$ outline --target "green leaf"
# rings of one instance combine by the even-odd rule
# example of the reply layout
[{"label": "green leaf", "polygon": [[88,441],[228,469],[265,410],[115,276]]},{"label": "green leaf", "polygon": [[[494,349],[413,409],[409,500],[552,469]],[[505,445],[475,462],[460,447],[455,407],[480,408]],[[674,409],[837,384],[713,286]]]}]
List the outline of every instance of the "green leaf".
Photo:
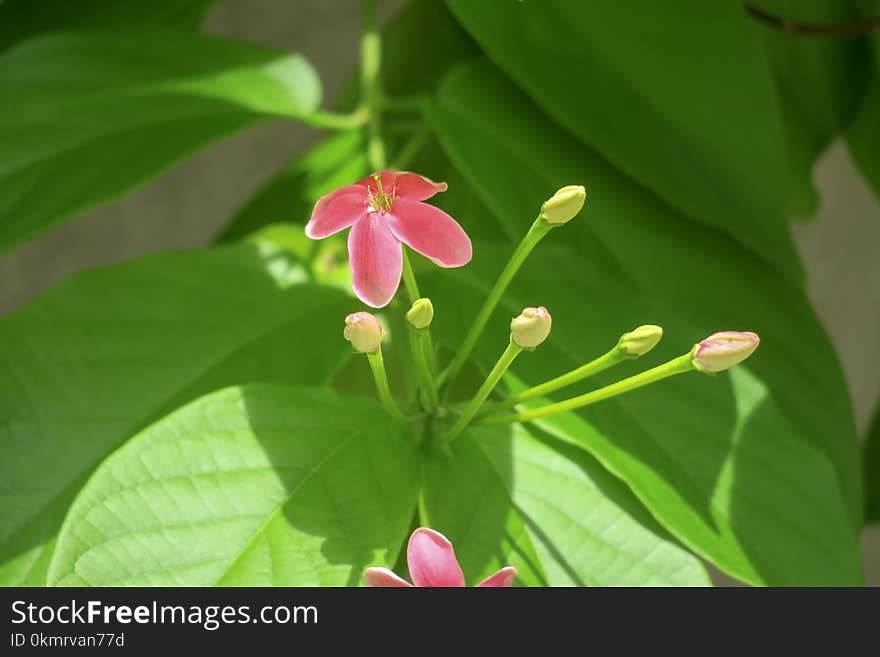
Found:
[{"label": "green leaf", "polygon": [[0,56],[0,145],[0,252],[68,218],[135,188],[208,143],[273,117],[303,118],[319,106],[321,85],[315,72],[302,57],[225,40],[168,32],[59,34],[26,42]]},{"label": "green leaf", "polygon": [[260,190],[231,220],[216,239],[221,242],[237,240],[269,224],[287,222],[292,222],[304,225],[308,220],[315,203],[319,198],[333,190],[356,181],[369,174],[361,131],[351,131],[332,135],[304,154],[297,158]]},{"label": "green leaf", "polygon": [[[719,329],[753,329],[762,336],[762,346],[746,367],[714,379],[690,374],[565,418],[572,428],[553,428],[556,436],[583,446],[626,483],[663,525],[684,544],[742,580],[767,584],[856,583],[862,581],[856,533],[862,515],[857,443],[843,376],[830,345],[801,289],[725,237],[681,217],[554,127],[489,66],[465,69],[448,81],[428,115],[449,155],[498,219],[524,232],[543,199],[564,184],[585,183],[592,190],[582,215],[546,239],[519,275],[474,355],[484,368],[494,363],[507,339],[509,318],[528,305],[546,304],[555,317],[550,343],[516,361],[515,370],[531,385],[555,376],[609,349],[623,331],[648,322],[664,326],[667,338],[642,367],[685,352],[695,341]],[[423,292],[434,300],[436,335],[456,345],[510,252],[477,243],[470,267],[425,279]],[[615,378],[635,371],[632,365],[614,371]],[[478,218],[460,217],[465,228]],[[606,374],[591,385],[614,380]]]},{"label": "green leaf", "polygon": [[350,349],[335,331],[317,330],[316,326],[335,326],[355,305],[346,295],[333,289],[302,283],[305,274],[286,257],[257,244],[157,256],[103,269],[81,273],[56,286],[0,322],[0,508],[0,584],[45,584],[45,567],[55,535],[74,495],[97,465],[143,427],[186,402],[218,388],[249,381],[325,384],[348,357]]},{"label": "green leaf", "polygon": [[494,60],[557,122],[620,169],[696,221],[724,232],[796,280],[801,279],[801,267],[787,230],[782,130],[777,99],[756,32],[739,4],[682,0],[672,9],[665,3],[641,3],[637,9],[615,0],[525,2],[448,0],[455,15]]},{"label": "green leaf", "polygon": [[[755,24],[759,29],[776,82],[781,104],[784,131],[789,159],[789,213],[804,218],[813,215],[818,205],[818,196],[811,182],[812,168],[817,158],[837,134],[849,124],[864,92],[867,70],[864,64],[870,57],[868,40],[863,37],[814,36],[790,33],[755,19]],[[836,0],[776,0],[753,3],[773,14],[792,21],[823,25],[857,21],[862,17],[856,2]]]},{"label": "green leaf", "polygon": [[880,523],[880,408],[878,408],[863,448],[863,458],[865,477],[865,522],[871,524]]},{"label": "green leaf", "polygon": [[850,152],[858,165],[865,179],[880,199],[880,38],[876,37],[873,40],[872,76],[855,117],[847,130],[847,141]]},{"label": "green leaf", "polygon": [[50,585],[103,586],[137,585],[142,586],[349,586],[361,583],[363,568],[372,565],[392,566],[411,524],[418,486],[415,450],[404,427],[394,423],[372,400],[345,397],[328,390],[266,385],[254,385],[228,389],[203,397],[154,424],[128,442],[99,467],[73,504],[62,529],[47,579]]},{"label": "green leaf", "polygon": [[106,28],[127,29],[134,25],[140,28],[157,27],[190,30],[197,28],[216,0],[151,0],[146,4],[141,0],[3,0],[0,4],[0,50],[28,37],[45,32],[72,29]]},{"label": "green leaf", "polygon": [[476,583],[503,566],[517,566],[519,584],[565,586],[636,585],[706,585],[709,580],[698,559],[672,541],[622,483],[610,475],[588,454],[547,438],[540,439],[524,426],[498,429],[478,428],[464,433],[452,444],[452,454],[438,449],[427,455],[423,468],[423,522],[449,536],[465,573]]},{"label": "green leaf", "polygon": [[468,35],[457,23],[441,0],[411,0],[393,18],[385,31],[383,49],[383,71],[385,91],[392,96],[413,96],[432,93],[448,71],[460,62],[480,55],[479,48]]}]

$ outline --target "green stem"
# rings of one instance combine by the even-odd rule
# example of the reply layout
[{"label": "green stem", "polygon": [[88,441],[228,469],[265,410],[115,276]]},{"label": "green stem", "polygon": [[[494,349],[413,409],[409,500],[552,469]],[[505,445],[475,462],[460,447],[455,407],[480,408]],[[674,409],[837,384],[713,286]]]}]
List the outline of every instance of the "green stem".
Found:
[{"label": "green stem", "polygon": [[431,414],[435,414],[439,406],[439,401],[433,378],[433,375],[429,363],[426,357],[426,348],[425,341],[431,339],[426,329],[416,329],[410,326],[409,333],[411,350],[415,363],[421,386],[425,394],[425,400],[427,404],[427,411]]},{"label": "green stem", "polygon": [[550,415],[580,408],[602,401],[671,376],[695,370],[692,360],[692,356],[690,352],[666,363],[591,392],[560,402],[537,408],[523,411],[514,414],[489,416],[481,420],[479,424],[505,424],[515,422],[523,422]]},{"label": "green stem", "polygon": [[[423,344],[426,357],[433,377],[438,371],[438,365],[436,353],[431,334],[426,328]],[[435,388],[436,390],[436,383]]]},{"label": "green stem", "polygon": [[363,28],[361,42],[361,94],[363,106],[367,113],[367,153],[370,166],[377,172],[385,167],[385,150],[381,132],[381,99],[382,95],[380,82],[381,60],[381,38],[378,26],[376,0],[364,0],[362,4],[362,16]]},{"label": "green stem", "polygon": [[440,376],[438,380],[439,385],[449,382],[456,376],[466,361],[474,347],[491,315],[509,284],[527,257],[540,240],[552,229],[552,225],[539,216],[517,247],[495,284],[493,288],[470,328],[458,352],[444,372]]},{"label": "green stem", "polygon": [[[371,167],[375,172],[384,169],[386,165],[386,155],[382,132],[382,118],[381,114],[383,95],[381,84],[381,36],[378,24],[376,0],[362,0],[363,24],[361,43],[361,85],[362,107],[367,115],[367,156]],[[405,287],[411,303],[418,299],[420,295],[406,248],[402,246],[403,271],[402,275]],[[430,334],[426,328],[420,340],[423,348],[417,351],[422,357],[416,356],[416,349],[412,350],[420,370],[419,360],[424,361],[425,351],[429,352],[432,364],[434,356],[433,346]],[[429,382],[422,381],[426,395],[434,398],[428,404],[435,403],[436,393],[432,376],[428,370]],[[400,411],[390,395],[385,380],[385,389],[388,399],[383,401],[387,408],[392,407]],[[378,362],[382,369],[384,381],[384,368],[379,351]],[[382,396],[382,387],[376,378]],[[371,366],[375,360],[371,357]]]},{"label": "green stem", "polygon": [[367,354],[381,403],[391,416],[400,421],[406,422],[407,418],[394,400],[389,386],[383,359],[381,348],[374,353]]},{"label": "green stem", "polygon": [[[408,254],[407,247],[402,245],[403,253],[403,270],[402,277],[407,294],[411,304],[421,297]],[[429,328],[423,329],[424,335],[422,340],[425,354],[431,366],[432,373],[436,370],[436,358],[434,350],[432,337]]]},{"label": "green stem", "polygon": [[540,396],[544,396],[564,387],[571,385],[605,370],[619,363],[631,358],[616,346],[611,351],[567,373],[546,382],[523,391],[493,406],[488,412],[494,413],[512,408],[518,404]]},{"label": "green stem", "polygon": [[403,271],[402,276],[404,285],[411,304],[421,297],[417,283],[415,278],[406,247],[402,245]]},{"label": "green stem", "polygon": [[478,391],[462,412],[458,419],[441,439],[441,443],[449,443],[455,439],[468,424],[483,404],[498,382],[522,349],[511,340],[507,347],[495,365]]},{"label": "green stem", "polygon": [[368,113],[365,108],[361,108],[349,114],[340,114],[318,110],[302,118],[305,122],[317,128],[322,128],[344,130],[357,128],[364,125],[368,119]]}]

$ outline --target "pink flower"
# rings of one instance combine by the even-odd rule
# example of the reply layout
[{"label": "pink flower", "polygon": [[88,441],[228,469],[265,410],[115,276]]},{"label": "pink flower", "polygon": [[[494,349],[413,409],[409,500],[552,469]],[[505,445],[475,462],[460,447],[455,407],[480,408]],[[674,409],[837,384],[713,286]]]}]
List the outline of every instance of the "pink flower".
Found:
[{"label": "pink flower", "polygon": [[[364,577],[367,587],[465,587],[465,581],[450,541],[440,533],[428,528],[419,528],[411,535],[407,550],[407,561],[413,585],[386,568],[371,567],[365,570]],[[505,567],[481,582],[476,587],[511,587],[517,572],[514,567]]]},{"label": "pink flower", "polygon": [[447,189],[446,183],[437,183],[417,174],[405,172],[381,171],[356,183],[333,191],[318,200],[305,230],[309,238],[322,239],[349,227],[348,247],[355,294],[367,305],[378,308],[387,305],[396,293],[402,274],[402,253],[401,242],[430,259],[441,267],[459,267],[468,263],[472,255],[471,241],[455,220],[440,209],[422,202]]}]

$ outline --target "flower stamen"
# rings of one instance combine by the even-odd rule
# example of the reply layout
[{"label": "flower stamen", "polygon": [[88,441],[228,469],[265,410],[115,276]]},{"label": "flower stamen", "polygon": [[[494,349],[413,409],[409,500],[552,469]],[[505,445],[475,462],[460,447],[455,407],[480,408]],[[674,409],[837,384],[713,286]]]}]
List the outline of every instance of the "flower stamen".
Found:
[{"label": "flower stamen", "polygon": [[369,190],[369,198],[371,211],[376,212],[380,210],[390,211],[396,197],[396,184],[392,185],[391,194],[386,193],[383,187],[380,175],[376,174],[372,177],[376,185],[376,191]]}]

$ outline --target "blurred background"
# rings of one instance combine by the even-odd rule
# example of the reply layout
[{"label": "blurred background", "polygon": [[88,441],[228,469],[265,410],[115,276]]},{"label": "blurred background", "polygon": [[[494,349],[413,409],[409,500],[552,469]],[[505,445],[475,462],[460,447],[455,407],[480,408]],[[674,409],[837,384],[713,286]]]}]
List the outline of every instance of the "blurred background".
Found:
[{"label": "blurred background", "polygon": [[[0,257],[0,314],[7,314],[55,282],[75,272],[158,252],[206,246],[230,216],[294,155],[317,141],[318,132],[291,122],[277,122],[256,128],[205,150],[145,188],[69,222]],[[860,176],[844,147],[834,143],[819,161],[813,173],[822,201],[818,214],[810,220],[792,220],[792,233],[808,274],[808,294],[836,348],[848,382],[860,435],[864,435],[880,393],[880,203]],[[315,65],[324,83],[326,98],[334,98],[358,57],[359,5],[352,0],[260,0],[259,11],[254,11],[254,0],[222,0],[209,15],[204,31],[302,52]],[[880,527],[866,528],[862,539],[867,584],[880,587]],[[398,0],[381,2],[382,16],[389,17],[402,2]],[[718,583],[731,583],[723,576],[717,576]]]}]

